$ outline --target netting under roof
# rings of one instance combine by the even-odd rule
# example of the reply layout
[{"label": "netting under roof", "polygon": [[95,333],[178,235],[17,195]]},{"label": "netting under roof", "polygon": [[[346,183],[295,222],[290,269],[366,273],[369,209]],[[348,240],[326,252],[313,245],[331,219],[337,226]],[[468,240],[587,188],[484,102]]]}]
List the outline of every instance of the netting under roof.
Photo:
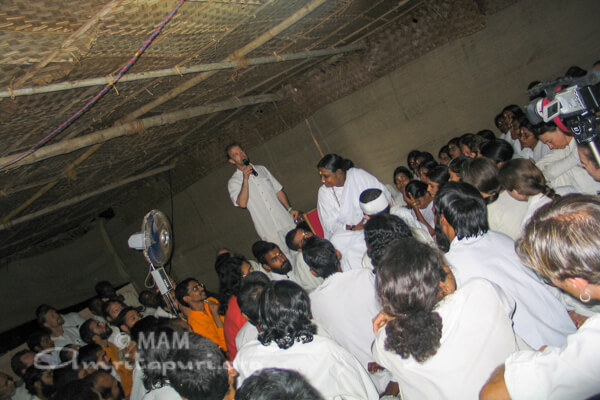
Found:
[{"label": "netting under roof", "polygon": [[[482,11],[497,10],[512,1],[502,0],[407,0],[329,0],[242,58],[230,55],[308,5],[306,0],[187,1],[129,73],[218,62],[229,58],[240,61],[253,57],[277,55],[363,42],[367,49],[329,57],[312,58],[221,71],[141,114],[140,118],[260,93],[277,93],[283,98],[279,102],[253,105],[191,118],[137,132],[94,147],[86,147],[28,165],[0,172],[0,208],[12,221],[155,168],[173,164],[173,190],[177,193],[223,163],[222,145],[234,139],[250,148],[289,129],[319,108],[371,82],[411,60],[455,38],[475,32],[485,26]],[[0,87],[22,88],[49,83],[70,82],[114,73],[120,68],[176,4],[174,0],[77,1],[77,7],[67,0],[14,0],[0,6]],[[0,257],[17,257],[45,250],[83,233],[91,220],[108,207],[118,207],[125,217],[133,200],[150,204],[167,195],[152,178],[123,186],[115,193],[109,192],[0,231]],[[0,103],[0,146],[3,157],[28,148],[65,120],[99,90],[99,86],[3,99]],[[199,74],[188,74],[118,83],[90,110],[50,142],[58,144],[118,125],[123,119]],[[240,132],[252,132],[240,138]]]}]

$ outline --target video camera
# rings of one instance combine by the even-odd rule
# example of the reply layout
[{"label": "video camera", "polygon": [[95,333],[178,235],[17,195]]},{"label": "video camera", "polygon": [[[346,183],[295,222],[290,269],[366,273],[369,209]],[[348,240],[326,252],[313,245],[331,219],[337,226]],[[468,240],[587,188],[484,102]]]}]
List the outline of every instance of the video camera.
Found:
[{"label": "video camera", "polygon": [[600,155],[594,142],[600,131],[600,70],[594,69],[584,76],[577,78],[565,77],[552,81],[539,83],[528,91],[528,95],[533,96],[545,93],[544,97],[535,99],[525,106],[525,113],[532,124],[553,121],[562,129],[573,133],[578,144],[589,144],[597,162],[600,164]]}]

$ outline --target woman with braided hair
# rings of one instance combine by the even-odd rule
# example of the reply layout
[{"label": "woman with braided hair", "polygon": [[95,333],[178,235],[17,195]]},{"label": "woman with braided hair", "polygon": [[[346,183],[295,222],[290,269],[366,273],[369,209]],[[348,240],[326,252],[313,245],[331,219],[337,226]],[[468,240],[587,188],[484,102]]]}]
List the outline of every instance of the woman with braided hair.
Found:
[{"label": "woman with braided hair", "polygon": [[548,185],[545,177],[541,170],[529,159],[513,159],[504,164],[500,170],[498,175],[498,179],[503,188],[507,191],[510,196],[519,201],[523,201],[528,203],[527,209],[523,217],[521,225],[521,231],[537,209],[550,202],[554,199],[565,194],[579,192],[574,186],[562,186],[554,190]]},{"label": "woman with braided hair", "polygon": [[373,355],[378,364],[390,371],[398,382],[405,400],[418,399],[477,399],[479,391],[496,364],[518,349],[511,319],[515,304],[514,300],[495,284],[480,278],[473,278],[457,289],[453,276],[440,251],[409,237],[391,243],[379,264],[376,276],[376,292],[383,310],[373,321],[376,337],[373,347]]}]

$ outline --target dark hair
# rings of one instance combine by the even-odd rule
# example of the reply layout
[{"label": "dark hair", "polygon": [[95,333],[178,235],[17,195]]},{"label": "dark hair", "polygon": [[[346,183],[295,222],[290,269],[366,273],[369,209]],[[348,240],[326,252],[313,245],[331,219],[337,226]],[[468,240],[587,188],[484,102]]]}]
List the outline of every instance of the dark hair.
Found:
[{"label": "dark hair", "polygon": [[587,75],[587,71],[580,67],[573,65],[575,66],[570,66],[565,73],[565,77],[579,78],[584,76]]},{"label": "dark hair", "polygon": [[79,333],[81,338],[85,343],[89,344],[94,343],[93,338],[95,335],[91,328],[91,323],[95,321],[94,319],[90,318],[91,319],[87,319],[84,323],[80,325],[79,329]]},{"label": "dark hair", "polygon": [[122,330],[121,327],[123,325],[127,326],[125,319],[126,319],[126,314],[130,312],[130,311],[134,311],[138,312],[136,308],[129,306],[126,307],[120,311],[119,315],[115,318],[114,323],[115,326]]},{"label": "dark hair", "polygon": [[[59,400],[59,399],[78,400],[99,400],[99,394],[94,389],[92,384],[88,380],[82,379],[76,379],[67,382],[57,391],[52,399]],[[56,369],[55,373],[59,371]]]},{"label": "dark hair", "polygon": [[487,158],[476,158],[468,161],[463,164],[463,168],[461,174],[461,181],[470,184],[479,190],[479,192],[488,194],[491,196],[483,199],[487,204],[490,204],[496,200],[500,194],[501,186],[498,180],[498,168],[494,162]]},{"label": "dark hair", "polygon": [[373,266],[377,268],[389,244],[394,240],[412,237],[411,231],[407,224],[402,219],[395,215],[385,214],[380,214],[369,219],[365,225],[364,229],[365,239],[368,250],[368,254],[371,259]]},{"label": "dark hair", "polygon": [[442,214],[454,230],[459,239],[481,236],[489,230],[487,218],[487,211],[485,202],[477,189],[471,185],[463,182],[448,182],[440,186],[434,201],[435,213],[438,221],[440,221]]},{"label": "dark hair", "polygon": [[112,285],[109,281],[104,280],[97,283],[94,288],[97,294],[102,297],[104,296],[107,290],[114,291],[114,287]]},{"label": "dark hair", "polygon": [[[74,366],[70,364],[54,369],[53,372],[53,384],[57,391],[60,391],[67,386],[72,382],[79,380],[78,373],[78,369],[73,367]],[[58,392],[53,399],[66,399],[71,400],[77,397],[60,397]],[[97,397],[93,400],[98,400]]]},{"label": "dark hair", "polygon": [[355,166],[351,160],[345,159],[340,156],[336,154],[327,154],[321,159],[317,165],[317,168],[323,168],[327,170],[335,173],[337,170],[341,170],[345,172]]},{"label": "dark hair", "polygon": [[23,356],[28,353],[36,353],[34,352],[26,349],[22,349],[16,353],[11,357],[11,368],[13,372],[14,372],[16,376],[22,378],[24,375],[24,371],[27,367],[27,365],[21,361],[22,356]]},{"label": "dark hair", "polygon": [[67,344],[60,350],[59,355],[59,356],[61,363],[66,363],[73,360],[77,356],[79,347],[81,346],[74,344]]},{"label": "dark hair", "polygon": [[227,311],[230,298],[239,294],[243,276],[241,267],[243,263],[247,263],[246,257],[235,255],[224,260],[220,265],[217,271],[219,282],[219,312],[221,315],[225,315]]},{"label": "dark hair", "polygon": [[46,321],[46,315],[49,311],[53,310],[57,312],[59,311],[55,308],[51,306],[46,304],[41,304],[43,305],[38,306],[36,310],[36,317],[38,324],[42,329],[47,330],[49,329],[44,326],[44,324]]},{"label": "dark hair", "polygon": [[452,144],[460,148],[460,139],[459,137],[455,137],[449,140],[447,145],[450,146]]},{"label": "dark hair", "polygon": [[437,165],[437,166],[429,170],[426,175],[427,179],[428,179],[438,184],[441,184],[448,181],[450,177],[447,166],[443,165]]},{"label": "dark hair", "polygon": [[392,179],[395,180],[396,175],[400,174],[401,173],[405,175],[409,180],[413,178],[413,172],[406,167],[404,166],[399,166],[394,170]]},{"label": "dark hair", "polygon": [[286,244],[288,248],[294,251],[297,251],[302,247],[293,242],[295,241],[294,240],[296,235],[299,231],[310,232],[312,233],[312,230],[307,226],[302,225],[302,226],[299,224],[293,229],[288,232],[285,237]]},{"label": "dark hair", "polygon": [[274,249],[278,247],[276,244],[262,240],[259,240],[252,245],[252,252],[256,260],[262,264],[269,265],[265,257],[267,253]]},{"label": "dark hair", "polygon": [[410,161],[411,159],[415,159],[422,153],[418,150],[412,150],[408,153],[407,158],[407,164],[412,171],[412,169]]},{"label": "dark hair", "polygon": [[421,168],[426,168],[428,171],[434,168],[439,165],[437,161],[433,161],[429,160],[427,161],[425,161],[420,164],[419,165],[419,170],[423,169]]},{"label": "dark hair", "polygon": [[482,137],[489,142],[492,142],[496,140],[496,136],[495,135],[491,130],[487,129],[482,129],[484,130],[480,130],[476,135]]},{"label": "dark hair", "polygon": [[279,400],[283,399],[290,400],[324,400],[323,396],[299,373],[295,371],[273,368],[268,368],[256,372],[244,381],[240,388],[236,393],[236,400]]},{"label": "dark hair", "polygon": [[441,147],[438,152],[438,159],[441,154],[446,154],[449,158],[453,158],[452,157],[450,153],[449,146],[446,144]]},{"label": "dark hair", "polygon": [[143,306],[148,307],[156,308],[160,307],[160,303],[159,296],[156,292],[153,292],[149,290],[142,290],[138,296],[138,300]]},{"label": "dark hair", "polygon": [[86,370],[89,366],[93,366],[94,370],[98,368],[97,362],[98,360],[98,352],[102,350],[101,346],[94,343],[90,343],[80,348],[77,355],[77,364],[84,367]]},{"label": "dark hair", "polygon": [[234,141],[228,144],[225,149],[225,155],[227,160],[229,160],[230,159],[229,152],[232,148],[237,146],[238,147],[242,148],[242,147],[239,143]]},{"label": "dark hair", "polygon": [[229,382],[228,371],[225,358],[218,346],[210,340],[195,334],[189,334],[188,348],[176,348],[169,352],[168,359],[172,368],[167,369],[167,375],[172,387],[183,397],[189,400],[222,400],[229,389]]},{"label": "dark hair", "polygon": [[395,319],[387,323],[385,327],[387,335],[385,349],[396,353],[405,359],[411,356],[420,364],[438,352],[442,333],[442,319],[437,312],[432,311],[438,302],[440,283],[446,279],[446,273],[443,268],[444,263],[442,254],[437,250],[412,238],[392,242],[385,253],[377,272],[375,282],[377,297],[384,311]]},{"label": "dark hair", "polygon": [[[108,371],[102,370],[96,370],[90,374],[85,377],[84,380],[92,384],[92,386],[100,395],[100,399],[113,399],[112,392],[112,384],[108,386],[104,386],[103,383],[104,381],[100,380],[101,377],[107,375],[111,377],[111,379],[115,379]],[[125,398],[123,390],[121,384],[117,381],[116,383],[120,392],[120,398]]]},{"label": "dark hair", "polygon": [[187,303],[184,299],[184,297],[189,296],[189,294],[188,287],[190,282],[197,282],[199,283],[197,279],[189,277],[185,279],[177,284],[174,293],[177,300],[177,301],[187,307],[190,307],[189,303]]},{"label": "dark hair", "polygon": [[436,162],[434,157],[431,153],[427,152],[419,152],[419,153],[415,159],[416,162],[416,159],[422,158],[422,160],[419,164],[419,167],[425,163],[426,162],[431,161]]},{"label": "dark hair", "polygon": [[[109,317],[112,321],[113,320],[108,311],[108,310],[110,306],[111,305],[115,303],[119,303],[124,307],[128,306],[122,301],[117,299],[111,299],[103,303],[103,314],[104,318],[108,321]],[[114,320],[109,323],[114,324]]]},{"label": "dark hair", "polygon": [[494,117],[494,122],[496,127],[503,133],[505,133],[501,131],[500,124],[500,123],[504,118],[504,116],[502,112],[498,114]]},{"label": "dark hair", "polygon": [[288,280],[280,280],[269,283],[264,289],[259,301],[259,316],[258,320],[259,334],[258,339],[264,346],[269,345],[273,340],[282,349],[287,349],[298,341],[305,343],[311,342],[316,331],[316,327],[311,321],[312,316],[309,297],[306,291],[297,284]]},{"label": "dark hair", "polygon": [[511,112],[513,115],[513,116],[518,118],[519,116],[524,114],[522,110],[518,105],[514,104],[511,104],[506,106],[502,109],[502,113],[506,112],[507,111]]},{"label": "dark hair", "polygon": [[258,271],[250,272],[243,280],[238,297],[238,305],[242,313],[245,314],[249,321],[255,326],[258,322],[258,313],[259,299],[265,286],[270,282],[269,278],[263,273]]},{"label": "dark hair", "polygon": [[523,195],[531,196],[541,193],[552,199],[560,196],[556,194],[554,190],[547,185],[544,175],[535,164],[528,159],[513,159],[506,163],[500,170],[498,178],[503,187],[509,191],[514,190]]},{"label": "dark hair", "polygon": [[[175,348],[178,344],[183,344],[184,340],[180,340],[179,335],[187,335],[188,333],[176,333],[168,326],[159,324],[157,319],[148,320],[144,319],[135,325],[135,338],[137,345],[138,357],[143,374],[142,380],[145,388],[150,390],[164,386],[167,382],[166,372],[162,367],[167,360],[169,352]],[[139,329],[137,326],[143,323]]]},{"label": "dark hair", "polygon": [[462,135],[460,139],[460,144],[466,146],[471,152],[476,153],[480,151],[481,147],[488,143],[488,140],[482,136],[467,133],[469,134]]},{"label": "dark hair", "polygon": [[483,156],[493,161],[497,164],[501,162],[505,162],[513,158],[514,152],[513,146],[505,140],[501,139],[497,139],[494,141],[486,144],[482,147],[480,151]]},{"label": "dark hair", "polygon": [[542,135],[548,132],[554,131],[558,129],[561,132],[566,134],[566,133],[559,129],[555,122],[553,121],[549,121],[547,122],[542,122],[537,124],[533,126],[533,130],[532,131],[534,135],[538,140],[541,135]]},{"label": "dark hair", "polygon": [[416,199],[425,196],[427,193],[427,184],[421,181],[416,180],[412,180],[406,185],[405,190],[407,194],[411,194],[414,199]]},{"label": "dark hair", "polygon": [[314,236],[307,239],[302,252],[303,259],[309,267],[312,270],[320,277],[324,279],[337,272],[338,272],[339,261],[337,255],[336,250],[329,240]]},{"label": "dark hair", "polygon": [[49,333],[46,331],[39,330],[32,333],[27,336],[26,343],[29,349],[36,352],[40,351],[36,349],[36,347],[40,347],[41,349],[41,341],[43,337],[49,337]]},{"label": "dark hair", "polygon": [[460,156],[456,158],[455,158],[449,163],[448,168],[450,170],[460,176],[464,163],[470,159],[469,157],[464,156]]}]

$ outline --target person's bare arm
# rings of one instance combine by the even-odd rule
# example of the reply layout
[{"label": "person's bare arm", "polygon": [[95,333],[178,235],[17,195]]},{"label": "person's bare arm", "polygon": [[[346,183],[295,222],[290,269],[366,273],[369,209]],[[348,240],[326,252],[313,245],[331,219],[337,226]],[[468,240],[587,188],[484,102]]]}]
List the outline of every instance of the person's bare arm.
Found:
[{"label": "person's bare arm", "polygon": [[505,383],[504,376],[505,368],[503,364],[494,370],[494,371],[489,379],[480,392],[479,397],[480,400],[510,400],[510,396]]},{"label": "person's bare arm", "polygon": [[[283,190],[281,190],[276,193],[277,197],[280,202],[284,207],[287,210],[291,208],[288,198],[286,194]],[[294,220],[295,221],[298,219],[300,212],[297,210],[291,209],[289,212]]]},{"label": "person's bare arm", "polygon": [[206,300],[208,304],[211,314],[215,323],[218,328],[223,328],[223,322],[222,322],[218,313],[219,305],[216,303],[212,301],[208,300]]},{"label": "person's bare arm", "polygon": [[248,182],[249,176],[253,170],[252,166],[248,165],[241,170],[243,174],[243,178],[242,187],[238,196],[236,200],[237,205],[242,208],[246,208],[248,203],[249,195],[249,187]]}]

